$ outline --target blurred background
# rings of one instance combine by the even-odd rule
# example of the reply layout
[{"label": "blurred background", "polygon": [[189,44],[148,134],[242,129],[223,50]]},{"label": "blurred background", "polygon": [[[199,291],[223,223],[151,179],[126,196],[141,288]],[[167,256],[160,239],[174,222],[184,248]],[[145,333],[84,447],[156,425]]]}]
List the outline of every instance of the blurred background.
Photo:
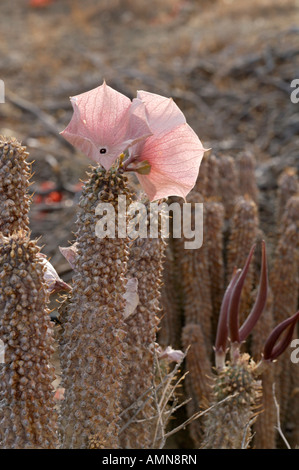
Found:
[{"label": "blurred background", "polygon": [[299,75],[299,1],[263,0],[247,2],[228,0],[99,0],[2,0],[0,20],[0,77],[5,83],[5,103],[0,105],[0,133],[6,136],[14,136],[26,146],[34,163],[31,189],[34,194],[30,216],[33,236],[42,236],[40,244],[45,244],[44,251],[62,276],[69,276],[69,267],[57,248],[72,242],[77,199],[90,162],[68,144],[59,134],[67,125],[73,112],[68,97],[84,92],[101,84],[104,79],[112,87],[133,99],[138,89],[173,97],[206,147],[211,147],[214,153],[233,155],[242,150],[252,150],[258,163],[258,182],[261,190],[275,190],[276,179],[271,177],[287,165],[299,165],[299,105],[290,101],[290,82]]}]

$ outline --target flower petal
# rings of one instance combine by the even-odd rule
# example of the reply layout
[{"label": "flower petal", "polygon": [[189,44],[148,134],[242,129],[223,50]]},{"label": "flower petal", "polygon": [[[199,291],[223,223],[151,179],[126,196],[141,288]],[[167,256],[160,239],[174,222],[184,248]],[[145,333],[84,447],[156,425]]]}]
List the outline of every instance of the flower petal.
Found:
[{"label": "flower petal", "polygon": [[144,103],[139,100],[134,99],[131,105],[129,115],[128,126],[126,132],[126,147],[124,151],[129,147],[145,139],[153,134],[150,129],[147,117],[146,107],[145,107]]},{"label": "flower petal", "polygon": [[260,317],[266,305],[268,292],[268,274],[266,254],[266,246],[264,241],[262,241],[262,263],[261,270],[260,279],[257,297],[253,307],[250,313],[242,325],[239,330],[239,334],[240,342],[244,342],[254,327],[256,323]]},{"label": "flower petal", "polygon": [[71,121],[64,131],[61,132],[64,138],[90,158],[101,165],[108,170],[119,155],[123,152],[131,145],[139,140],[144,138],[151,134],[147,123],[144,105],[142,102],[135,103],[133,107],[129,98],[120,93],[108,86],[104,82],[101,86],[71,98],[71,101],[74,111]]},{"label": "flower petal", "polygon": [[53,266],[47,259],[45,255],[41,253],[38,254],[40,261],[44,266],[45,268],[43,276],[44,277],[44,281],[47,287],[47,290],[51,293],[58,292],[62,290],[67,291],[72,291],[71,286],[64,282],[59,276],[57,272]]},{"label": "flower petal", "polygon": [[231,297],[233,290],[242,270],[240,269],[235,269],[233,273],[232,278],[229,284],[226,289],[221,305],[217,328],[215,347],[215,360],[217,369],[221,369],[224,367],[225,363],[226,350],[228,337],[228,316],[229,308]]},{"label": "flower petal", "polygon": [[73,270],[74,269],[75,271],[75,263],[78,255],[77,248],[78,243],[76,241],[73,245],[66,247],[60,247],[59,245],[59,249],[61,253],[69,263]]},{"label": "flower petal", "polygon": [[141,154],[137,158],[138,161],[142,161],[147,160],[151,166],[151,170],[149,175],[142,175],[136,174],[144,190],[151,201],[170,196],[180,196],[185,198],[186,196],[194,186],[197,178],[200,164],[205,151],[199,138],[187,123],[186,123],[158,136],[154,135],[148,138],[143,145],[139,145],[131,150]]},{"label": "flower petal", "polygon": [[240,275],[239,276],[231,294],[228,312],[228,318],[229,334],[231,342],[234,343],[240,344],[239,323],[239,311],[241,295],[248,272],[254,251],[257,245],[253,244],[250,251]]},{"label": "flower petal", "polygon": [[59,401],[64,400],[65,396],[64,397],[65,392],[65,388],[60,388],[62,387],[58,388],[57,388],[55,393],[54,396],[54,400],[55,400]]},{"label": "flower petal", "polygon": [[179,363],[184,359],[185,355],[181,350],[175,350],[170,346],[168,346],[164,349],[166,350],[162,350],[160,347],[159,355],[159,359],[165,359],[170,362],[175,362]]},{"label": "flower petal", "polygon": [[144,91],[137,91],[137,98],[132,102],[141,100],[145,105],[148,117],[148,121],[151,130],[157,137],[160,133],[164,133],[182,124],[187,123],[183,113],[171,98],[167,98],[159,95]]},{"label": "flower petal", "polygon": [[[274,329],[270,334],[267,339],[265,343],[263,355],[265,361],[273,361],[283,353],[289,345],[292,339],[294,331],[296,324],[299,319],[299,310],[294,315],[286,319],[279,324]],[[279,341],[280,336],[285,333],[284,337]]]}]

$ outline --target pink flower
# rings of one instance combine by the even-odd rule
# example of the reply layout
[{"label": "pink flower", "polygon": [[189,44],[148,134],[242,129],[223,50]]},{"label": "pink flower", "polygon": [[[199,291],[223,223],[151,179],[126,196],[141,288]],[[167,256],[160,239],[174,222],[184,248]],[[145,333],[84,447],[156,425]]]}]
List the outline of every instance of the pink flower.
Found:
[{"label": "pink flower", "polygon": [[64,400],[65,396],[64,397],[65,391],[65,389],[63,388],[57,388],[55,393],[54,396],[54,400],[59,401],[60,401]]},{"label": "pink flower", "polygon": [[189,193],[194,186],[197,178],[200,164],[205,151],[199,138],[187,123],[184,115],[172,99],[140,90],[132,103],[129,98],[107,86],[105,81],[101,86],[71,98],[74,114],[69,124],[61,134],[72,144],[93,160],[108,170],[120,155],[128,150],[130,157],[124,164],[125,169],[135,171],[144,190],[151,201],[173,195],[184,197]]},{"label": "pink flower", "polygon": [[66,247],[59,247],[59,249],[61,253],[69,263],[72,268],[72,269],[76,270],[75,267],[76,260],[78,256],[77,247],[77,243],[76,241],[73,245]]},{"label": "pink flower", "polygon": [[185,355],[181,350],[174,350],[171,346],[167,346],[164,351],[160,346],[159,350],[159,359],[165,359],[170,362],[175,362],[180,363],[184,359]]},{"label": "pink flower", "polygon": [[130,157],[128,163],[132,169],[136,168],[139,181],[151,201],[167,197],[173,195],[185,197],[195,185],[201,161],[205,151],[199,138],[187,123],[183,113],[173,101],[169,98],[143,91],[138,91],[137,98],[133,100],[133,105],[141,102],[145,104],[149,125],[152,135],[145,140],[129,148]]},{"label": "pink flower", "polygon": [[63,281],[59,276],[57,272],[50,262],[48,260],[46,256],[42,253],[38,253],[38,257],[40,258],[40,262],[44,265],[45,268],[43,276],[47,289],[50,294],[61,291],[61,290],[66,291],[70,291],[72,290],[71,286]]},{"label": "pink flower", "polygon": [[71,98],[71,101],[74,111],[72,118],[65,130],[61,132],[64,138],[90,158],[101,165],[108,170],[116,159],[132,145],[139,141],[151,135],[146,118],[144,104],[140,101],[133,102],[127,97],[108,86],[104,82],[101,86]]}]

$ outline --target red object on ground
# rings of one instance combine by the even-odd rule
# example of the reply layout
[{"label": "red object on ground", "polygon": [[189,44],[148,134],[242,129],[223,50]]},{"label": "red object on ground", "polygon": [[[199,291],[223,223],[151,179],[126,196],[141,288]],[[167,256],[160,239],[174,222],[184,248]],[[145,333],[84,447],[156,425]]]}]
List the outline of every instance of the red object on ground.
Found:
[{"label": "red object on ground", "polygon": [[[60,191],[56,189],[56,183],[52,181],[43,181],[39,186],[39,188],[40,194],[35,194],[33,199],[34,203],[39,204],[43,203],[48,204],[54,204],[59,202],[62,201],[63,197],[63,193]],[[42,193],[45,192],[45,194]]]},{"label": "red object on ground", "polygon": [[37,8],[41,7],[45,7],[54,2],[56,0],[30,0],[29,5],[31,7]]},{"label": "red object on ground", "polygon": [[52,191],[45,199],[45,203],[51,203],[60,202],[62,200],[62,196],[61,192],[56,191]]},{"label": "red object on ground", "polygon": [[33,200],[35,204],[39,204],[43,202],[43,197],[40,195],[34,195],[34,196]]}]

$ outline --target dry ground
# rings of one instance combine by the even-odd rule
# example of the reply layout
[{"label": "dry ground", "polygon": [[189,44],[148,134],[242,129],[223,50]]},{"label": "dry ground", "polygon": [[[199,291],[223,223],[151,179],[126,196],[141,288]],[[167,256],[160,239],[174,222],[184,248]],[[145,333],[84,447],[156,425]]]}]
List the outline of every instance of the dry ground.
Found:
[{"label": "dry ground", "polygon": [[[60,138],[59,133],[68,123],[72,112],[68,97],[99,85],[105,79],[108,84],[131,97],[135,95],[137,88],[173,97],[185,113],[188,121],[206,146],[217,152],[235,153],[241,149],[251,148],[259,162],[265,162],[274,157],[280,157],[280,166],[294,161],[298,165],[299,106],[290,102],[290,82],[299,75],[299,18],[298,1],[198,1],[167,0],[163,2],[140,0],[56,0],[45,8],[29,8],[29,0],[9,0],[1,2],[0,31],[0,77],[6,85],[6,103],[0,105],[0,133],[15,136],[27,145],[34,163],[33,168],[35,172],[33,190],[39,190],[39,183],[49,180],[60,187],[70,189],[68,185],[75,185],[84,174],[89,162]],[[31,212],[33,235],[43,235],[44,251],[54,257],[54,263],[63,263],[56,247],[71,238],[73,193],[65,192],[62,204],[56,205],[56,210],[39,211],[33,206]],[[61,214],[65,210],[65,224],[61,224]],[[265,184],[272,186],[268,178]]]}]

